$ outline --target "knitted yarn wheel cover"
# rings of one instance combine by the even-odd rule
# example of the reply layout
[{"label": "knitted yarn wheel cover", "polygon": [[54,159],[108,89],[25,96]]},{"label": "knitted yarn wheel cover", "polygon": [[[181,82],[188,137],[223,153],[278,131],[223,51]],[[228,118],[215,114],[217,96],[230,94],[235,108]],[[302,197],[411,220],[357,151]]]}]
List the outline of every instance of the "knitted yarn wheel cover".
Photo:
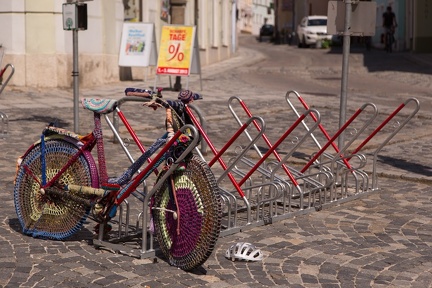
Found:
[{"label": "knitted yarn wheel cover", "polygon": [[[55,197],[49,197],[41,193],[40,186],[42,166],[41,155],[41,145],[38,144],[29,152],[23,160],[17,173],[14,191],[14,202],[17,215],[22,227],[23,233],[35,237],[62,240],[67,238],[79,230],[82,226],[89,213],[89,208],[81,204],[59,196]],[[63,167],[78,150],[74,145],[68,142],[59,140],[49,140],[45,142],[46,175],[48,182]],[[87,154],[82,154],[74,164],[62,174],[59,181],[65,184],[74,184],[91,186],[93,183],[97,183],[97,178],[91,175],[97,175],[96,170],[96,166],[92,157]]]},{"label": "knitted yarn wheel cover", "polygon": [[156,237],[163,253],[171,265],[178,267],[184,270],[191,270],[203,264],[211,254],[219,236],[221,224],[221,200],[218,187],[215,178],[207,164],[194,155],[186,164],[186,169],[183,171],[177,171],[173,173],[175,189],[180,212],[180,234],[177,236],[177,219],[174,219],[173,213],[167,210],[177,210],[174,198],[171,192],[171,182],[169,178],[155,194],[154,208],[163,208],[161,209],[153,209],[153,214],[156,231]]}]

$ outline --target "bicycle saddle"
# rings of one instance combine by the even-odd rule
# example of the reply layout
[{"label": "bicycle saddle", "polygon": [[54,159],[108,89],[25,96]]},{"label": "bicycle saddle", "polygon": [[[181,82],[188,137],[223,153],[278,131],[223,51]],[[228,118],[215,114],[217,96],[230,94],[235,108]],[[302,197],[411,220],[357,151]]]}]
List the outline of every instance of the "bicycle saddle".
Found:
[{"label": "bicycle saddle", "polygon": [[100,114],[107,114],[113,112],[114,110],[117,106],[117,100],[111,99],[88,98],[87,98],[85,98],[81,100],[81,102],[84,108],[94,112],[96,112]]}]

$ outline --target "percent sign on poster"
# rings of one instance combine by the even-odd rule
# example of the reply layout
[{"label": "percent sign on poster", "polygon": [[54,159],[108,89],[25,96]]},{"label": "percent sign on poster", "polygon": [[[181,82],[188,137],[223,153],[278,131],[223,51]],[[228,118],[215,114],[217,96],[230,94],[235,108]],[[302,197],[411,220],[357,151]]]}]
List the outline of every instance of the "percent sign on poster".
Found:
[{"label": "percent sign on poster", "polygon": [[162,29],[161,42],[158,60],[157,74],[180,75],[189,75],[190,73],[191,63],[193,55],[193,46],[195,34],[195,30],[193,26],[164,26]]},{"label": "percent sign on poster", "polygon": [[184,53],[183,52],[179,52],[180,48],[180,43],[177,43],[177,46],[173,45],[173,44],[169,46],[169,47],[168,51],[171,56],[172,54],[172,57],[166,61],[172,61],[170,60],[177,59],[179,61],[183,61],[184,57]]}]

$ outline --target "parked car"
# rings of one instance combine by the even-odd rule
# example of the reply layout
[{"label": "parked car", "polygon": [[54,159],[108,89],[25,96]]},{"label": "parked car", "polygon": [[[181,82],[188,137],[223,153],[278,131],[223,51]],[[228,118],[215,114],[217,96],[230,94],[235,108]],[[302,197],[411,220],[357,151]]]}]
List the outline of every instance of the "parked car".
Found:
[{"label": "parked car", "polygon": [[274,33],[274,25],[268,24],[264,24],[260,29],[259,39],[260,43],[262,41],[262,37],[266,37],[267,36],[272,37]]},{"label": "parked car", "polygon": [[307,47],[310,45],[316,45],[318,40],[332,40],[332,35],[327,34],[327,16],[305,16],[301,21],[297,28],[298,47]]}]

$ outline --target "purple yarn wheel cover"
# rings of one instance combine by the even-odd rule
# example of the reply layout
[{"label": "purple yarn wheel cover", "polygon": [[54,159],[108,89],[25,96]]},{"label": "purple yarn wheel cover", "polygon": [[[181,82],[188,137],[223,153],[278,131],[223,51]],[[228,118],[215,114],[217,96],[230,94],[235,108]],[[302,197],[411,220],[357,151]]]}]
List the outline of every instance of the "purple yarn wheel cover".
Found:
[{"label": "purple yarn wheel cover", "polygon": [[[156,235],[161,250],[171,265],[178,267],[184,270],[192,270],[205,262],[211,254],[214,248],[220,233],[222,213],[221,206],[221,198],[215,177],[206,163],[194,155],[191,159],[186,162],[186,169],[181,171],[175,171],[163,184],[155,194],[154,199],[154,205],[152,209]],[[178,209],[176,205],[174,195],[171,188],[171,179],[173,180],[175,189],[175,195],[177,199]],[[177,212],[179,212],[180,218],[175,217]],[[159,175],[161,178],[164,174],[163,170]],[[176,231],[179,224],[179,233]]]},{"label": "purple yarn wheel cover", "polygon": [[[180,188],[176,190],[178,204],[180,208],[180,234],[177,236],[177,219],[173,218],[174,213],[166,212],[166,219],[167,231],[172,241],[170,252],[173,257],[183,257],[187,255],[196,248],[202,229],[203,215],[198,212],[198,208],[190,188]],[[170,201],[167,208],[171,210],[175,210],[175,201]]]}]

